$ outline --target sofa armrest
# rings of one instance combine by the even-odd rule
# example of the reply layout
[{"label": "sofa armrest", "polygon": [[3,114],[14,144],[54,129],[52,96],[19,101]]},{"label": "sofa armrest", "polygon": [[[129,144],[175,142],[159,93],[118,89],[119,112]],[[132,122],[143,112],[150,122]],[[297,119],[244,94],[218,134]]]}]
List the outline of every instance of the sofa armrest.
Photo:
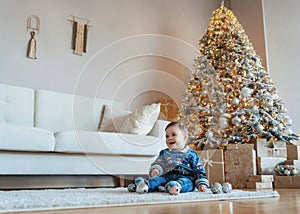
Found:
[{"label": "sofa armrest", "polygon": [[160,138],[160,137],[164,137],[165,133],[165,129],[167,125],[167,124],[171,123],[169,121],[161,120],[157,120],[154,125],[152,129],[148,134],[148,135]]}]

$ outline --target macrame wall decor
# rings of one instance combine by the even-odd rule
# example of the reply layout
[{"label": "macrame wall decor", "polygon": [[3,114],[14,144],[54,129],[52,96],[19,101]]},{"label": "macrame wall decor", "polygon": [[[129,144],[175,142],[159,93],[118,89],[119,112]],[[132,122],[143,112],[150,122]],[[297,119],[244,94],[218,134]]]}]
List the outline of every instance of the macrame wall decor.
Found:
[{"label": "macrame wall decor", "polygon": [[72,16],[72,20],[68,20],[72,22],[72,26],[73,30],[72,35],[72,42],[71,47],[73,51],[74,54],[82,56],[83,54],[87,52],[87,33],[89,28],[93,26],[90,26],[89,24],[89,20],[87,19],[81,18],[76,16]]},{"label": "macrame wall decor", "polygon": [[34,15],[30,15],[27,20],[27,32],[30,31],[30,38],[28,43],[26,56],[31,59],[37,59],[36,56],[36,40],[35,38],[36,32],[39,33],[40,27],[40,21],[38,17]]}]

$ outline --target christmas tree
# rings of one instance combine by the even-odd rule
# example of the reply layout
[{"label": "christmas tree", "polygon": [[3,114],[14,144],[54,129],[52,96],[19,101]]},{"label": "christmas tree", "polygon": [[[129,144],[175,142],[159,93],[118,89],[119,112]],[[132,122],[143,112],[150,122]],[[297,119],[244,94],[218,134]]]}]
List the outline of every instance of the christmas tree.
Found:
[{"label": "christmas tree", "polygon": [[199,47],[200,54],[195,60],[194,69],[177,116],[179,120],[186,124],[190,132],[190,141],[198,147],[206,146],[223,148],[230,143],[248,143],[257,138],[264,138],[270,141],[275,141],[280,140],[290,144],[299,138],[293,132],[290,127],[292,123],[291,118],[285,114],[287,111],[269,74],[263,67],[260,58],[256,53],[243,28],[231,11],[223,6],[214,11],[205,34],[199,41],[200,49]]}]

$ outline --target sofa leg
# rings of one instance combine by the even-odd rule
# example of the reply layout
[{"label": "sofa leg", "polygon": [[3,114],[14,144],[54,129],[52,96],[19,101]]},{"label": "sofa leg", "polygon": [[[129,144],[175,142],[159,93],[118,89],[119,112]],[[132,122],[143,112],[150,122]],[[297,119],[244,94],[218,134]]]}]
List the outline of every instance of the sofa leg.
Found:
[{"label": "sofa leg", "polygon": [[124,187],[125,185],[125,176],[124,175],[120,175],[119,177],[120,187]]}]

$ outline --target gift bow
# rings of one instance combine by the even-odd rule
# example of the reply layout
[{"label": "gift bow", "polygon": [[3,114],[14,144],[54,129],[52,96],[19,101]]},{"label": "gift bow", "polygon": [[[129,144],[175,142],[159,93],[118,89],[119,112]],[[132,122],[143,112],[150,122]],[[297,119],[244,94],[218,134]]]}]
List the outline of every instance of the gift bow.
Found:
[{"label": "gift bow", "polygon": [[211,160],[207,159],[203,159],[203,167],[207,166],[206,165],[207,163],[209,167],[212,167],[214,162]]},{"label": "gift bow", "polygon": [[206,155],[207,159],[205,158],[202,159],[203,165],[204,168],[207,164],[209,167],[207,168],[212,167],[213,167],[213,164],[224,164],[224,162],[219,162],[211,160],[210,157],[211,157],[208,150],[206,150]]}]

